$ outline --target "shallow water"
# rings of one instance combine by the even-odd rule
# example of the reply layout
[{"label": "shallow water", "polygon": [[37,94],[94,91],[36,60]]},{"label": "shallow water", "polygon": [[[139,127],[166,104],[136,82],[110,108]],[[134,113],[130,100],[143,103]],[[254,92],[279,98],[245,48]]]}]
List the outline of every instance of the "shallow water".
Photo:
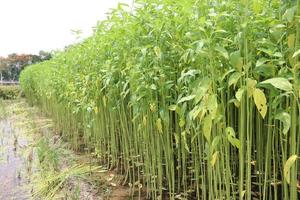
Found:
[{"label": "shallow water", "polygon": [[[8,200],[15,199],[17,200],[30,199],[31,193],[31,189],[29,185],[30,181],[30,176],[32,173],[32,168],[30,160],[33,156],[32,149],[29,145],[29,138],[19,129],[13,127],[13,123],[11,119],[2,119],[0,122],[0,200]],[[28,160],[29,156],[31,158]]]},{"label": "shallow water", "polygon": [[[50,175],[57,175],[57,173],[64,173],[65,169],[71,168],[77,165],[87,164],[91,162],[91,155],[80,155],[68,149],[69,144],[62,142],[60,137],[52,128],[52,120],[45,118],[37,112],[38,110],[29,106],[23,101],[2,101],[0,100],[0,200],[11,200],[44,199],[38,195],[49,195],[47,194],[39,194],[40,189],[47,186],[47,182],[43,181],[44,176],[40,176],[45,173],[38,158],[37,152],[41,153],[40,138],[45,139],[50,151],[56,152],[60,162],[61,172],[50,172]],[[65,182],[61,190],[56,192],[54,199],[80,199],[84,200],[121,199],[129,199],[130,192],[130,188],[122,189],[124,186],[116,186],[117,180],[111,179],[111,172],[106,172],[105,168],[103,172],[95,172],[93,179],[87,175],[79,175],[85,178],[79,178],[74,175],[65,180]],[[102,186],[103,180],[107,181]]]}]

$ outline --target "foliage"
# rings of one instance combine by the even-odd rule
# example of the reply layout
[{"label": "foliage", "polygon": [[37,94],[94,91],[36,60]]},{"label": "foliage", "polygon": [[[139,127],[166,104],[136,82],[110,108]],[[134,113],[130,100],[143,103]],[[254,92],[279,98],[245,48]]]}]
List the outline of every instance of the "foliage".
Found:
[{"label": "foliage", "polygon": [[193,197],[200,199],[251,199],[255,197],[261,199],[297,199],[297,180],[300,170],[295,158],[290,162],[290,156],[299,155],[300,133],[299,101],[300,89],[299,68],[300,28],[299,21],[300,3],[295,1],[240,1],[234,0],[220,1],[214,0],[210,1],[138,0],[134,5],[134,10],[122,4],[112,11],[108,19],[99,23],[93,36],[78,44],[71,46],[65,51],[56,54],[53,59],[27,68],[21,75],[21,85],[29,101],[36,104],[53,117],[64,136],[72,142],[74,148],[79,149],[82,144],[95,154],[111,168],[117,168],[126,175],[126,179],[136,191],[146,187],[147,195],[153,199],[162,199],[166,195],[173,199],[187,199]]},{"label": "foliage", "polygon": [[17,85],[0,85],[0,98],[5,99],[15,99],[19,96],[20,96],[21,91],[19,86]]},{"label": "foliage", "polygon": [[27,66],[36,63],[43,61],[48,60],[51,58],[51,54],[40,50],[39,55],[22,54],[18,55],[19,54],[12,54],[8,55],[5,59],[4,57],[0,57],[0,81],[4,80],[8,81],[10,80],[14,80],[14,81],[18,80],[20,72]]}]

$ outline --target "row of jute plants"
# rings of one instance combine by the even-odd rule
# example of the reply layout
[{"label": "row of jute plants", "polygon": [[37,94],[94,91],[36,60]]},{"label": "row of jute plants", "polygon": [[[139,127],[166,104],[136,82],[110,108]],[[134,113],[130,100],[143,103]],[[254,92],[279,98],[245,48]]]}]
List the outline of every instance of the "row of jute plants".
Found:
[{"label": "row of jute plants", "polygon": [[37,105],[54,119],[63,136],[70,141],[75,149],[84,147],[110,169],[115,169],[124,174],[124,183],[129,183],[133,190],[141,196],[146,194],[151,199],[276,199],[296,199],[299,194],[299,175],[300,121],[299,97],[300,93],[299,63],[300,47],[300,5],[299,1],[261,0],[182,0],[139,0],[129,6],[122,4],[112,10],[107,20],[98,23],[93,35],[82,42],[71,46],[65,51],[56,53],[53,59],[27,68],[21,74],[21,85],[29,101]]}]

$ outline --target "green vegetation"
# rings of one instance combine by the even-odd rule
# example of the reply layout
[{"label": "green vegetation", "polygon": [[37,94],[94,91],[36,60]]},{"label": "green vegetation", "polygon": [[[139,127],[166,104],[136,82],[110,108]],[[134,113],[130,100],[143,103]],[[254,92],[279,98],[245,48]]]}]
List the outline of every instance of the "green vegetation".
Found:
[{"label": "green vegetation", "polygon": [[51,60],[28,67],[22,73],[20,79],[22,88],[29,101],[40,106],[42,110],[51,116],[65,139],[70,141],[74,149],[85,149],[94,154],[110,169],[117,169],[125,175],[125,180],[140,196],[144,190],[151,199],[190,199],[194,197],[201,199],[297,199],[297,181],[299,177],[300,165],[296,162],[300,153],[300,107],[299,103],[300,87],[299,71],[300,39],[300,1],[233,0],[221,1],[215,0],[207,1],[187,0],[183,1],[165,0],[140,0],[135,3],[135,10],[121,4],[113,11],[108,19],[98,24],[93,36],[81,43],[72,46],[64,52],[57,53]]},{"label": "green vegetation", "polygon": [[21,91],[19,86],[17,85],[0,85],[0,98],[5,99],[15,99],[19,96],[20,96]]}]

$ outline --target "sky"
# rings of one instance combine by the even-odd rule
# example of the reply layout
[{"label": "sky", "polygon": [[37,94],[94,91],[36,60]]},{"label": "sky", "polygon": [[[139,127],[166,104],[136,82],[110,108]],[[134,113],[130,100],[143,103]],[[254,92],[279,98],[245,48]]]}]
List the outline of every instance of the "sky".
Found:
[{"label": "sky", "polygon": [[81,38],[89,37],[92,33],[92,29],[97,23],[97,21],[106,19],[106,13],[108,13],[111,8],[115,8],[118,4],[118,2],[126,3],[130,5],[132,4],[132,0],[0,0],[0,56],[7,56],[8,54],[15,53],[38,54],[39,50],[49,51],[62,49],[64,47],[77,41],[76,36],[71,30],[82,30]]}]

